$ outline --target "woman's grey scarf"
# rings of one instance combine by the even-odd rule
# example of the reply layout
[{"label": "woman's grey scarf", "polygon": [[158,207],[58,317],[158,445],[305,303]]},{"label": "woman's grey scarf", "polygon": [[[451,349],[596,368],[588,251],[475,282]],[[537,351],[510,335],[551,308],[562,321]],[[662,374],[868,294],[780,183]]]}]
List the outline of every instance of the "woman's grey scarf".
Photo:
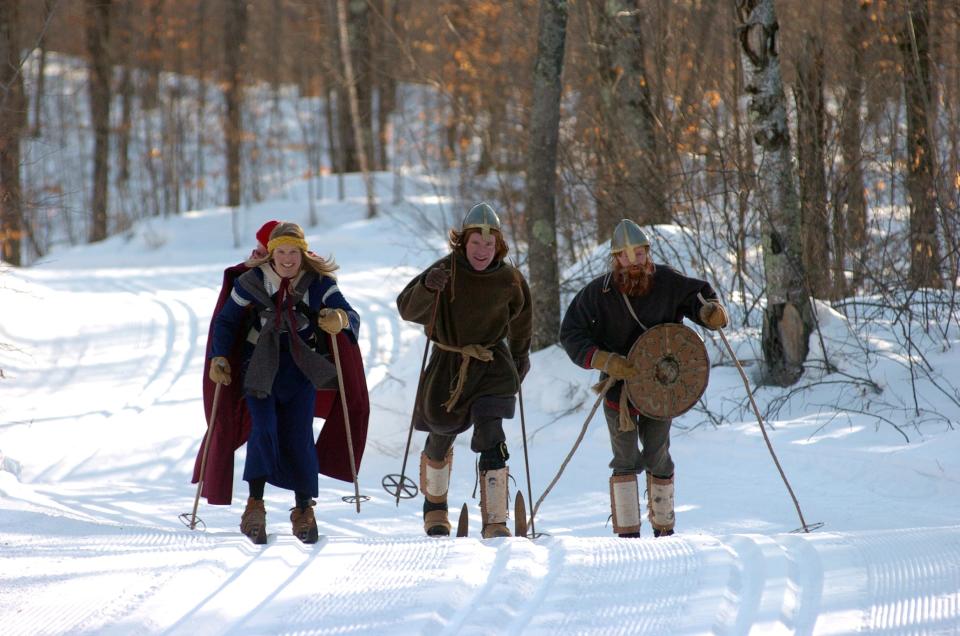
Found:
[{"label": "woman's grey scarf", "polygon": [[280,308],[276,307],[266,290],[263,280],[251,269],[238,279],[240,285],[254,297],[254,301],[260,306],[261,327],[259,335],[246,371],[244,390],[248,394],[261,399],[270,395],[279,364],[280,335],[283,330],[287,331],[293,360],[297,366],[311,382],[315,389],[328,388],[334,384],[337,372],[336,368],[326,357],[309,347],[298,334],[294,309],[318,275],[306,270],[293,289],[287,292]]}]

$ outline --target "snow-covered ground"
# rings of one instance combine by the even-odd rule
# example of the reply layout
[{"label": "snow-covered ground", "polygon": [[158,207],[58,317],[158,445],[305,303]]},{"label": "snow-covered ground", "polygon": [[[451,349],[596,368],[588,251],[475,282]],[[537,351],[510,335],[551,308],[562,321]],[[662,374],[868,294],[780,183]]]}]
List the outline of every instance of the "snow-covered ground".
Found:
[{"label": "snow-covered ground", "polygon": [[[321,227],[307,228],[311,248],[341,264],[340,287],[363,318],[362,342],[372,406],[368,446],[360,474],[361,512],[340,500],[353,486],[321,477],[317,514],[321,540],[304,546],[289,534],[290,494],[267,487],[269,544],[255,547],[237,532],[246,491],[238,453],[233,506],[199,506],[206,531],[190,531],[177,518],[193,505],[192,465],[204,430],[200,391],[205,338],[223,268],[249,254],[254,232],[268,217],[307,222],[302,183],[279,198],[241,211],[239,232],[248,242],[234,248],[230,211],[215,208],[142,224],[126,236],[54,254],[33,268],[0,272],[0,633],[7,634],[568,634],[809,633],[960,634],[960,398],[954,389],[960,376],[958,323],[942,325],[948,336],[919,341],[939,388],[926,378],[912,384],[900,345],[881,331],[862,336],[872,354],[851,342],[854,331],[841,314],[819,308],[827,354],[841,370],[864,369],[880,390],[862,411],[838,408],[854,385],[822,383],[793,396],[769,423],[771,440],[809,524],[824,523],[813,533],[795,533],[800,518],[772,462],[735,366],[714,366],[702,405],[674,422],[672,449],[677,467],[677,536],[654,540],[646,523],[640,540],[614,539],[608,521],[609,441],[600,415],[595,416],[578,451],[535,518],[541,538],[480,540],[472,454],[465,438],[457,441],[450,507],[470,503],[471,538],[433,539],[422,536],[420,498],[395,503],[380,486],[382,476],[400,471],[424,342],[422,331],[400,320],[393,299],[408,279],[444,250],[444,236],[419,236],[411,213],[442,219],[437,197],[408,194],[405,204],[389,206],[389,177],[380,174],[382,216],[369,222],[359,181],[350,181],[347,201],[320,200]],[[538,498],[556,474],[591,409],[596,374],[574,367],[559,348],[537,352],[523,390],[533,497]],[[527,492],[519,417],[507,424],[515,485]],[[737,347],[756,350],[755,333],[731,327],[729,335]],[[406,470],[415,479],[423,433],[416,433]],[[758,390],[761,408],[786,394],[779,389]],[[723,361],[715,339],[707,333],[711,356]],[[709,422],[708,411],[726,420],[719,428]]]}]

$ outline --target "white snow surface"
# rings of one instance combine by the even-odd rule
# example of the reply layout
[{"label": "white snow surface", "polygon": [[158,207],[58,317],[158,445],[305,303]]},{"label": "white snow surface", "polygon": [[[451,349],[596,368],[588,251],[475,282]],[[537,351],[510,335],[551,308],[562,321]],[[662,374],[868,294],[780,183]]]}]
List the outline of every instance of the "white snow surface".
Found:
[{"label": "white snow surface", "polygon": [[[270,218],[307,222],[306,187],[297,183],[278,197],[240,210],[238,232],[247,242],[236,248],[229,209],[211,209],[140,223],[127,235],[55,253],[33,268],[0,272],[0,633],[9,634],[960,634],[960,399],[953,388],[960,377],[957,321],[931,328],[945,336],[920,340],[932,376],[913,382],[898,340],[879,331],[852,342],[855,330],[840,313],[820,307],[825,347],[840,371],[869,373],[879,391],[865,409],[839,408],[851,386],[810,370],[798,390],[756,389],[761,409],[781,398],[786,405],[767,422],[770,439],[809,526],[824,524],[808,534],[768,451],[739,375],[714,334],[705,334],[714,366],[701,406],[675,420],[671,439],[676,472],[677,536],[655,540],[645,519],[641,539],[616,539],[609,524],[609,440],[601,414],[595,415],[578,450],[534,519],[541,538],[480,539],[469,434],[457,441],[450,496],[452,515],[467,501],[471,511],[470,538],[423,537],[420,498],[395,501],[380,487],[383,475],[400,473],[425,339],[421,329],[398,318],[394,298],[409,279],[445,250],[443,235],[419,232],[416,216],[440,219],[451,203],[412,193],[403,204],[389,205],[390,176],[379,174],[381,217],[368,221],[360,180],[349,180],[346,200],[318,200],[321,224],[307,229],[310,247],[340,263],[339,286],[363,318],[361,341],[371,398],[369,438],[359,477],[361,512],[340,499],[353,493],[353,485],[322,477],[316,510],[321,537],[316,545],[303,545],[290,534],[291,493],[267,486],[268,544],[255,547],[237,531],[246,493],[239,451],[232,506],[199,505],[206,530],[189,530],[177,517],[192,510],[196,488],[189,480],[204,430],[200,380],[207,331],[223,268],[247,257],[258,225]],[[560,469],[594,402],[595,373],[575,367],[558,346],[536,353],[523,389],[525,415],[506,423],[515,487],[528,494],[521,423],[526,430],[533,498],[538,498]],[[758,351],[757,334],[734,323],[727,334],[738,351]],[[405,471],[415,481],[424,434],[416,432]]]}]

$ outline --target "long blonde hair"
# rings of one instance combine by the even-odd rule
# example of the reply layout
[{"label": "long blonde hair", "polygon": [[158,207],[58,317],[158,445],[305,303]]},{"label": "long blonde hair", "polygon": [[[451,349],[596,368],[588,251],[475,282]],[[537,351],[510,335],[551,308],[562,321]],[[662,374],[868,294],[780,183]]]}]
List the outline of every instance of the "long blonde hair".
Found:
[{"label": "long blonde hair", "polygon": [[[335,278],[334,271],[340,268],[331,257],[325,260],[308,249],[301,249],[302,258],[301,269],[312,271],[320,275]],[[270,241],[279,237],[290,237],[302,241],[306,246],[305,235],[301,226],[291,222],[279,222],[271,232]],[[272,260],[272,250],[265,257],[251,258],[245,262],[246,267],[253,268],[268,262]]]}]

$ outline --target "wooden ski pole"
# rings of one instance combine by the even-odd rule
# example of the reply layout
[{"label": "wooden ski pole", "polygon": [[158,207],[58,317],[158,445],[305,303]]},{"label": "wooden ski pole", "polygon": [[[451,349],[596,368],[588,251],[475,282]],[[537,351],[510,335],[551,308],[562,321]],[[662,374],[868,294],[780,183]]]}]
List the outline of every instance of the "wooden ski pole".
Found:
[{"label": "wooden ski pole", "polygon": [[206,431],[203,443],[204,447],[196,493],[192,511],[190,518],[190,522],[188,527],[192,530],[196,528],[198,506],[205,475],[205,468],[213,432],[216,422],[216,418],[222,384],[218,382],[215,388],[210,417],[210,421]]},{"label": "wooden ski pole", "polygon": [[405,471],[414,428],[416,413],[420,398],[428,353],[436,318],[440,296],[442,290],[436,290],[431,319],[427,329],[427,336],[424,348],[417,388],[415,394],[415,399],[412,411],[407,440],[403,458],[399,482],[396,484],[395,503],[397,507],[399,506],[400,494],[403,489],[403,483],[405,479]]},{"label": "wooden ski pole", "polygon": [[355,493],[355,503],[357,513],[360,513],[360,504],[361,500],[357,476],[354,450],[352,442],[352,436],[349,419],[349,413],[345,390],[337,340],[337,334],[331,334],[331,340],[336,368],[341,401],[344,418],[345,430],[351,471]]},{"label": "wooden ski pole", "polygon": [[572,448],[562,463],[558,472],[534,506],[531,512],[531,519],[535,516],[541,504],[557,482],[574,454],[579,446],[596,411],[604,398],[606,393],[616,380],[609,376],[601,388],[597,399],[586,419],[580,432]]},{"label": "wooden ski pole", "polygon": [[[527,438],[525,424],[525,415],[523,402],[522,381],[518,391],[521,421],[521,429],[523,440],[523,445],[527,485],[528,497],[529,501],[533,502],[531,483],[531,477],[527,444]],[[535,510],[532,510],[530,518],[530,538],[536,538],[535,521],[534,523]]]},{"label": "wooden ski pole", "polygon": [[[716,330],[733,360],[740,375],[750,402],[758,422],[767,447],[775,465],[789,493],[801,522],[803,531],[808,534],[814,527],[808,526],[804,518],[798,501],[774,450],[762,417],[753,395],[748,379],[732,347],[726,337],[722,327]],[[708,301],[698,292],[698,299],[705,305]]]}]

